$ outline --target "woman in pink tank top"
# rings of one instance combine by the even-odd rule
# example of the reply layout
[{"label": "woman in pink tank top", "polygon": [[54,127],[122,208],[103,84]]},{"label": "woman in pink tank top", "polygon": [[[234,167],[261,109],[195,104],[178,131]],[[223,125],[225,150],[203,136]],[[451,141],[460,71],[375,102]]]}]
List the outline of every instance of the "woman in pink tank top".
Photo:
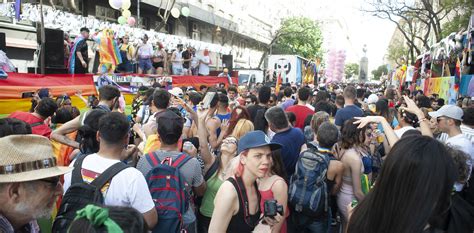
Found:
[{"label": "woman in pink tank top", "polygon": [[284,220],[277,224],[271,227],[263,223],[261,223],[255,228],[254,233],[265,232],[270,232],[269,230],[270,228],[272,233],[287,233],[287,225],[286,218],[289,214],[289,210],[287,206],[288,192],[288,186],[286,182],[283,177],[287,177],[284,172],[284,167],[279,153],[274,151],[272,158],[272,167],[265,177],[260,180],[258,185],[261,198],[260,207],[263,214],[264,208],[264,204],[266,200],[276,200],[278,204],[283,206],[284,214],[283,212]]}]

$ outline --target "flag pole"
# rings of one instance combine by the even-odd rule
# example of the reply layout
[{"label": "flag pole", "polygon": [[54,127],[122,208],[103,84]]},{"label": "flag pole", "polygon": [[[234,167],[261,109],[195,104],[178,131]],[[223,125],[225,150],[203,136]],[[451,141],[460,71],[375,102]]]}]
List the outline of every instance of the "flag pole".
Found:
[{"label": "flag pole", "polygon": [[41,74],[45,74],[45,30],[44,26],[43,7],[43,0],[40,0],[40,18],[41,22],[40,29],[41,45],[40,50],[40,70]]}]

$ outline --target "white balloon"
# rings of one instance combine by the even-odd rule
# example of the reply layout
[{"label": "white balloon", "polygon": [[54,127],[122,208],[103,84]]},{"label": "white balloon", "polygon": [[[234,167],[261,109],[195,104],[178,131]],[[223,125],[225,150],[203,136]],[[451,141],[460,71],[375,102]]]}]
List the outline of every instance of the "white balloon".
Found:
[{"label": "white balloon", "polygon": [[179,18],[180,14],[180,12],[177,8],[173,8],[172,10],[171,8],[171,15],[175,18]]}]

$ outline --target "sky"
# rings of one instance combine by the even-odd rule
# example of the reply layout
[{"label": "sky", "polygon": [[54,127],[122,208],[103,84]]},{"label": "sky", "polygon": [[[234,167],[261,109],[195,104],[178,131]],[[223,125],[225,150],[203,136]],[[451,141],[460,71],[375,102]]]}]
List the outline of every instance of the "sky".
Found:
[{"label": "sky", "polygon": [[[365,43],[367,46],[367,55],[369,62],[369,72],[375,69],[384,63],[383,60],[386,53],[390,40],[395,29],[395,24],[387,20],[380,19],[363,12],[359,9],[368,9],[367,1],[372,0],[333,0],[329,1],[325,0],[310,0],[308,10],[305,14],[316,19],[327,18],[331,18],[340,19],[340,22],[345,22],[347,28],[346,33],[353,48],[347,48],[347,58],[346,63],[351,62],[358,62],[363,53],[362,49]],[[323,38],[326,39],[333,39],[331,38]]]}]

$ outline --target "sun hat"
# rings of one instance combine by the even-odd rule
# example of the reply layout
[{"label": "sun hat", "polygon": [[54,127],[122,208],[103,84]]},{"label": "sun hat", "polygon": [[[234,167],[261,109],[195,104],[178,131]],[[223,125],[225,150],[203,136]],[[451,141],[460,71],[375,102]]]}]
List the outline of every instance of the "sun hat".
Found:
[{"label": "sun hat", "polygon": [[0,147],[3,151],[0,157],[0,183],[6,183],[32,181],[62,175],[68,172],[72,171],[73,167],[68,167],[58,166],[53,151],[52,145],[49,139],[42,136],[29,134],[31,135],[12,135],[0,138]]}]

